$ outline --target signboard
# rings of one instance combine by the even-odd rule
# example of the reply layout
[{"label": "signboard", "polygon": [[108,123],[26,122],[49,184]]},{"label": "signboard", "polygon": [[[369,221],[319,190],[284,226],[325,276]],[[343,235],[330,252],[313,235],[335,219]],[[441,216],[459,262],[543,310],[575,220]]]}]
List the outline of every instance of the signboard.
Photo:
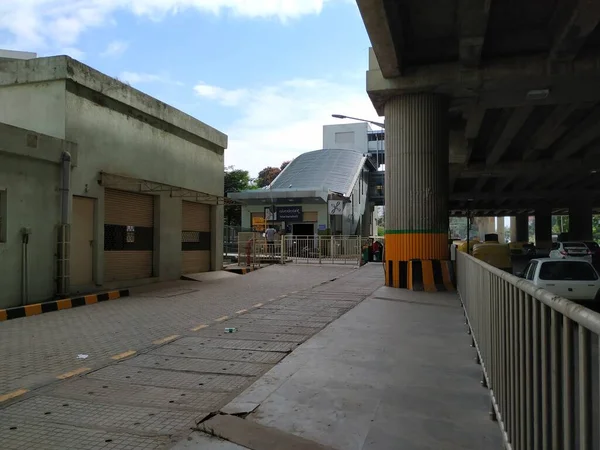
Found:
[{"label": "signboard", "polygon": [[264,210],[264,217],[266,221],[275,221],[276,219],[276,212],[275,210],[274,212],[272,207],[265,207]]},{"label": "signboard", "polygon": [[252,228],[253,228],[258,231],[264,231],[265,229],[265,221],[264,217],[256,216],[252,216]]},{"label": "signboard", "polygon": [[279,220],[292,221],[302,221],[302,206],[287,206],[285,207],[278,207],[276,212]]},{"label": "signboard", "polygon": [[342,200],[329,200],[328,203],[328,207],[329,215],[343,215],[343,213],[344,205]]},{"label": "signboard", "polygon": [[326,229],[326,225],[324,224],[319,224],[318,227],[318,231],[325,231]]}]

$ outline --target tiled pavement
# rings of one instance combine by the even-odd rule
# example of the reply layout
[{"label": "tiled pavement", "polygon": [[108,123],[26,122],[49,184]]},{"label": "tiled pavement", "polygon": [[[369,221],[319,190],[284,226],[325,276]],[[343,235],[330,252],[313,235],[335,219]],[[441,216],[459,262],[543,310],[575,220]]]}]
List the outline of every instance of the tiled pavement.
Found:
[{"label": "tiled pavement", "polygon": [[[168,290],[122,300],[7,322],[0,325],[0,395],[16,389],[29,389],[28,394],[0,403],[0,428],[2,449],[33,448],[56,449],[134,449],[167,448],[188,434],[197,422],[229,401],[301,343],[358,303],[383,283],[380,265],[368,265],[358,271],[346,267],[276,266],[232,279],[203,283],[179,283]],[[91,369],[64,381],[56,381],[56,375],[79,369]],[[137,352],[116,361],[110,357],[129,351]],[[237,327],[237,333],[224,333],[224,327]],[[77,361],[77,354],[89,354],[87,359]]]}]

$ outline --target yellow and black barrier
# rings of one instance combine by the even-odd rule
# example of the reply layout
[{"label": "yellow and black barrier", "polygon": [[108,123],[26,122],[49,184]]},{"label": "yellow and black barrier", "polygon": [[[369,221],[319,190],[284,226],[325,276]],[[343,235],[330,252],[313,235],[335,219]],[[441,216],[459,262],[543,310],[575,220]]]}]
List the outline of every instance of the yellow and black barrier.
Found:
[{"label": "yellow and black barrier", "polygon": [[0,321],[4,321],[19,318],[32,316],[50,312],[73,308],[97,303],[129,296],[129,289],[120,290],[97,294],[93,294],[77,297],[57,300],[4,309],[0,309]]},{"label": "yellow and black barrier", "polygon": [[455,291],[455,274],[452,261],[442,260],[422,260],[398,261],[388,260],[386,263],[386,285],[391,287],[407,289],[415,291],[437,292],[444,291]]}]

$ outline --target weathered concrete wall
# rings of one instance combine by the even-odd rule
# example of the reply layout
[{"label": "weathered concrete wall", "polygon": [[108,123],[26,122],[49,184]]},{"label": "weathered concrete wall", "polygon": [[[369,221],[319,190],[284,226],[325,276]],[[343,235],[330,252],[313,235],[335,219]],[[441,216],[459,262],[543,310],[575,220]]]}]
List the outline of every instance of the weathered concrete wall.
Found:
[{"label": "weathered concrete wall", "polygon": [[[96,199],[93,272],[95,285],[111,287],[104,284],[103,266],[104,226],[104,187],[98,184],[100,171],[196,191],[215,196],[223,196],[224,149],[227,145],[227,136],[211,127],[137,90],[67,57],[60,56],[23,61],[0,61],[0,121],[60,138],[65,138],[78,144],[79,150],[72,173],[71,194]],[[170,198],[170,192],[156,192],[155,250],[154,271],[161,280],[174,279],[180,277],[181,259],[181,198]],[[213,256],[210,267],[216,271],[222,269],[223,206],[213,206],[211,210]],[[14,176],[25,176],[36,185],[40,185],[45,192],[50,184],[27,164],[20,170],[14,165],[9,166],[1,160],[3,166],[0,174],[11,173],[11,179],[0,177],[0,185],[11,183],[10,190],[15,190],[26,182],[15,180]],[[53,232],[45,245],[54,259],[55,239]],[[48,220],[39,213],[39,221]],[[40,286],[47,286],[46,281],[39,281]],[[14,256],[11,252],[10,260],[14,262]]]},{"label": "weathered concrete wall", "polygon": [[77,151],[73,144],[47,136],[39,135],[20,128],[0,124],[0,190],[5,191],[6,199],[6,241],[0,243],[0,308],[21,305],[22,299],[23,254],[21,228],[31,228],[31,233],[27,250],[28,255],[29,295],[25,302],[34,303],[52,298],[55,292],[55,266],[56,232],[60,217],[59,179],[60,173],[59,161],[61,153],[65,150],[69,151],[76,161]]},{"label": "weathered concrete wall", "polygon": [[[55,80],[51,81],[25,84],[0,85],[0,122],[34,131],[58,138],[65,139],[65,80]],[[3,67],[0,63],[0,71]]]}]

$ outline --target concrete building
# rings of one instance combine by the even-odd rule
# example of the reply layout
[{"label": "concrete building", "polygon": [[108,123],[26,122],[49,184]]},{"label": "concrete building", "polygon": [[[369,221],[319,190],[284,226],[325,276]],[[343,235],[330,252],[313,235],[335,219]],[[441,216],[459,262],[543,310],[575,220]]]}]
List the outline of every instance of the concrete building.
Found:
[{"label": "concrete building", "polygon": [[385,141],[385,134],[383,129],[373,129],[368,122],[357,122],[353,123],[329,125],[323,125],[323,148],[334,148],[355,150],[364,153],[369,153],[380,158],[382,164],[384,164]]},{"label": "concrete building", "polygon": [[367,202],[369,173],[376,170],[367,154],[349,149],[324,149],[305,153],[293,160],[266,189],[257,190],[228,194],[231,198],[245,204],[242,210],[242,227],[252,227],[256,229],[263,229],[266,222],[282,228],[295,235],[311,236],[319,232],[342,235],[371,235],[373,205]]},{"label": "concrete building", "polygon": [[0,274],[0,308],[47,300],[54,297],[178,278],[184,273],[220,270],[222,266],[223,192],[224,150],[227,146],[227,136],[184,113],[66,56],[24,60],[0,59]]}]

